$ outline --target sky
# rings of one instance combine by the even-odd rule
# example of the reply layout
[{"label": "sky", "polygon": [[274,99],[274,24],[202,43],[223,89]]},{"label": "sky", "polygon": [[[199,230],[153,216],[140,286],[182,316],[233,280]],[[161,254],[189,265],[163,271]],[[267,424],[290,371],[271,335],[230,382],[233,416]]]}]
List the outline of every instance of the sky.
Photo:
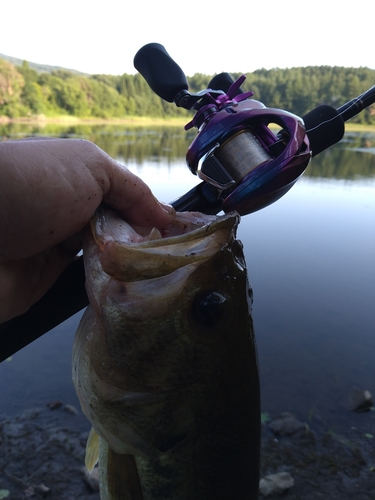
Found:
[{"label": "sky", "polygon": [[302,0],[237,0],[233,2],[214,1],[184,2],[177,0],[105,0],[101,1],[67,0],[60,2],[53,0],[16,0],[4,2],[1,8],[0,53],[38,63],[60,66],[92,74],[134,74],[133,57],[144,44],[155,42],[161,43],[187,76],[197,73],[211,74],[223,72],[251,72],[260,68],[283,68],[299,66],[321,65],[375,68],[375,30],[374,26],[375,0],[348,2],[333,0],[317,0],[309,2]]}]

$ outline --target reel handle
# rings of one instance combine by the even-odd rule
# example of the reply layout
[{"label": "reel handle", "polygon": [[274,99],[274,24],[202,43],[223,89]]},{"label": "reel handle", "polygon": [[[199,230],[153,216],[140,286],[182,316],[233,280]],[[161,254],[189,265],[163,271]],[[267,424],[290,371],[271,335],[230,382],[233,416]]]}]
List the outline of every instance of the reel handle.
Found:
[{"label": "reel handle", "polygon": [[134,66],[145,79],[150,87],[159,97],[168,102],[175,102],[175,97],[183,91],[188,91],[188,85],[186,77],[183,71],[180,67],[170,56],[162,44],[155,43],[151,43],[142,47],[137,53],[134,58]]}]

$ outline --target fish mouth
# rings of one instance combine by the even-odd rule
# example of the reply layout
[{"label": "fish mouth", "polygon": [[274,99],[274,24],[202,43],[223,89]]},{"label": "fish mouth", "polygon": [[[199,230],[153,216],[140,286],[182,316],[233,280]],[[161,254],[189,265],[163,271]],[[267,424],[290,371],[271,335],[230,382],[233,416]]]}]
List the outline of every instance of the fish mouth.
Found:
[{"label": "fish mouth", "polygon": [[117,280],[128,282],[152,279],[167,275],[187,265],[208,259],[234,239],[240,217],[235,211],[218,217],[195,212],[178,212],[173,223],[166,227],[162,232],[155,228],[149,228],[130,225],[108,208],[101,206],[90,222],[91,234],[99,250],[101,265],[104,272]]}]

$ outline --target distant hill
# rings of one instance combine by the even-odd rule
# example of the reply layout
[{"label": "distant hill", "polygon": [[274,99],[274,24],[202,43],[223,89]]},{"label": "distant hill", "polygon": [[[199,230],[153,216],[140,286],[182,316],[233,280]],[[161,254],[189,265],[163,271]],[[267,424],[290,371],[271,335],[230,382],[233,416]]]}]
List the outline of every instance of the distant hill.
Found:
[{"label": "distant hill", "polygon": [[[63,70],[68,71],[75,74],[85,76],[89,76],[85,73],[83,73],[73,69],[65,68],[58,66],[53,66],[41,64],[28,61],[29,67],[39,73],[51,73],[57,70]],[[22,66],[23,60],[15,57],[10,56],[0,53],[0,59],[6,60],[15,66]]]}]

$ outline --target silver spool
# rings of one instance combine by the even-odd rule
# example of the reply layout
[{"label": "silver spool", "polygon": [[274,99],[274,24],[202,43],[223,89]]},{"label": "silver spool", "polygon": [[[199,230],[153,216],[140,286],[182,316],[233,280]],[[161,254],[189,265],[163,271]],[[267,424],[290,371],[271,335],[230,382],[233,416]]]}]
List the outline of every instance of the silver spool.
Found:
[{"label": "silver spool", "polygon": [[273,158],[268,153],[261,145],[249,130],[242,130],[225,141],[219,148],[215,150],[215,156],[225,168],[228,173],[235,181],[237,183],[241,182],[246,175],[260,164]]}]

